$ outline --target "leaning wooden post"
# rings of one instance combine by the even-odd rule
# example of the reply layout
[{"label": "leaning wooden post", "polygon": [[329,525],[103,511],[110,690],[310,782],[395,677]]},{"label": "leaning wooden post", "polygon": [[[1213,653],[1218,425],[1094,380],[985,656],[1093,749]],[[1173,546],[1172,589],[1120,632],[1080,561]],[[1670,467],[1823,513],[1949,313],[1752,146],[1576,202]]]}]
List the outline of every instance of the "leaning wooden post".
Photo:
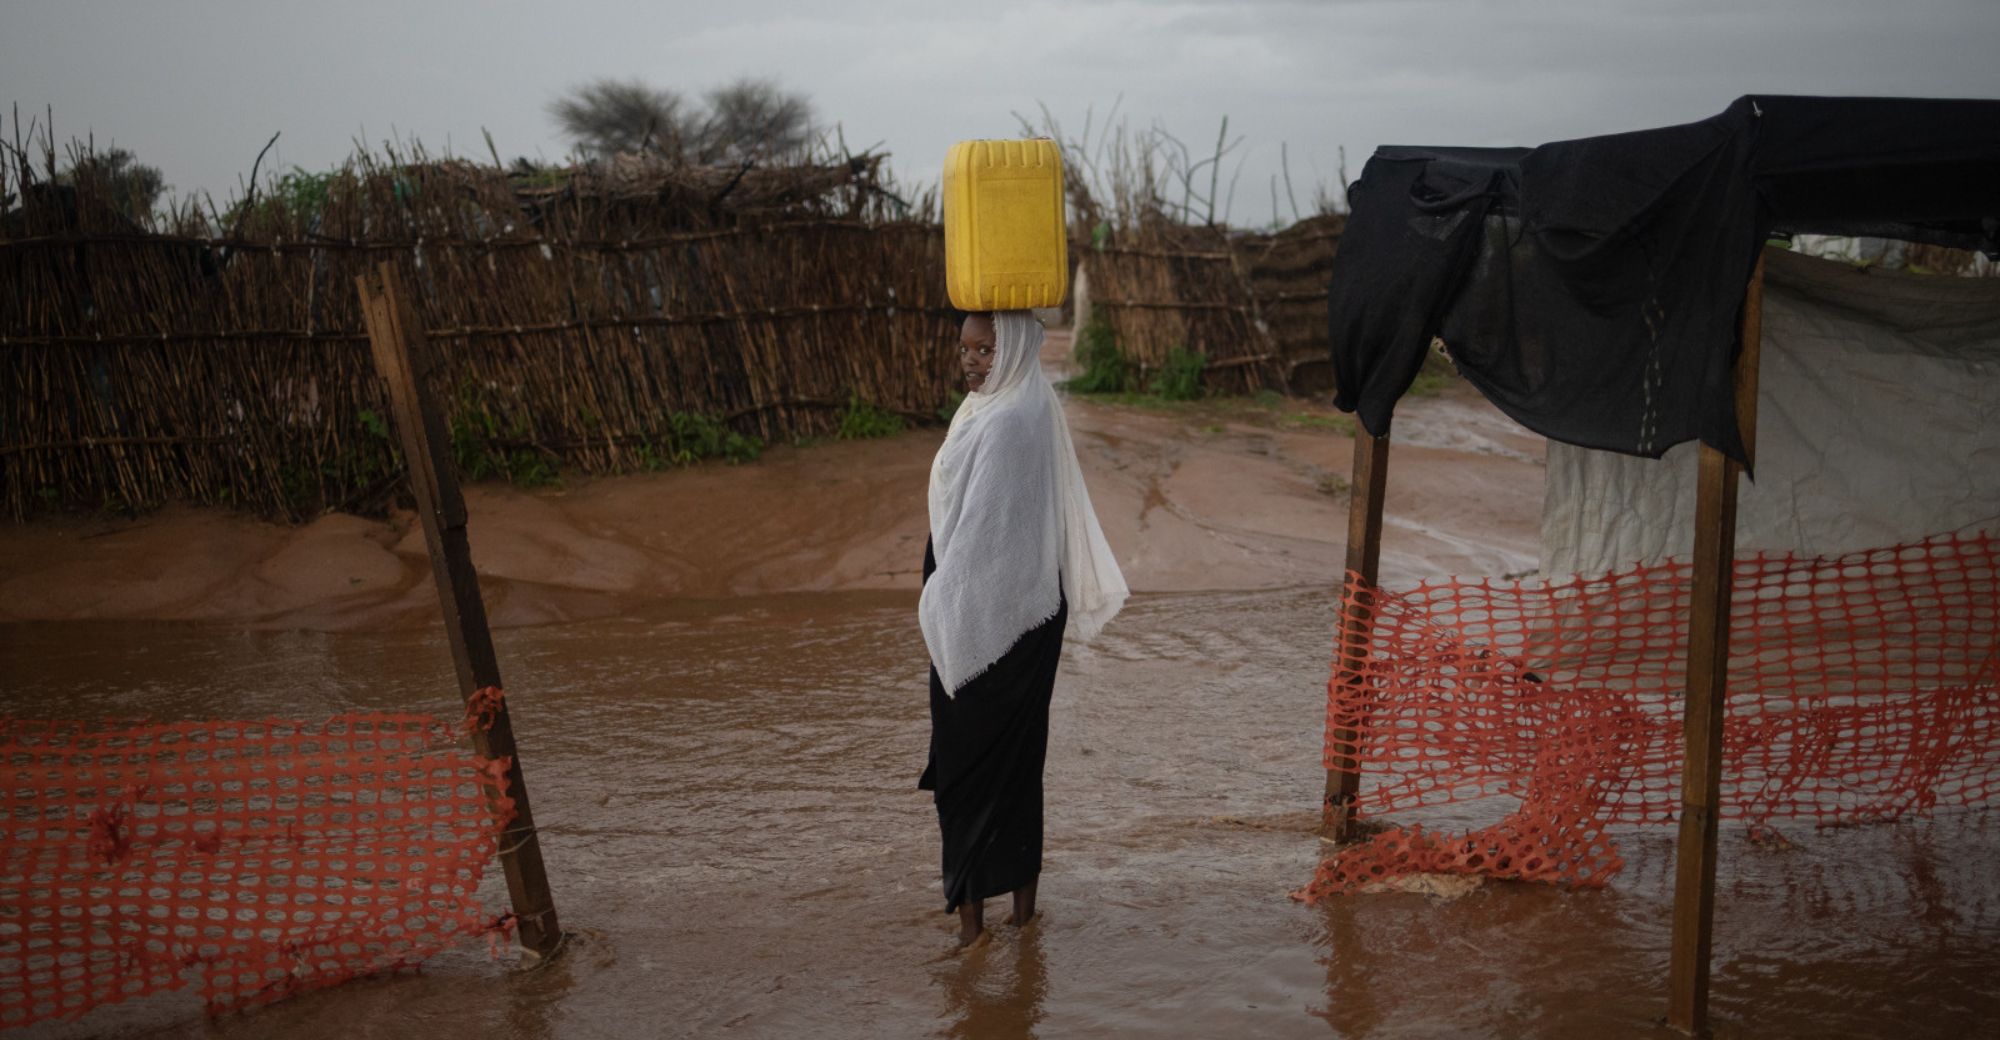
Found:
[{"label": "leaning wooden post", "polygon": [[[473,697],[482,690],[501,688],[501,679],[467,538],[466,511],[452,463],[443,418],[434,405],[425,378],[435,361],[413,306],[389,262],[356,279],[377,370],[387,384],[415,499],[426,539],[460,689],[471,715]],[[481,702],[477,710],[491,715],[491,727],[472,727],[474,750],[484,758],[506,762],[507,795],[515,802],[516,815],[502,839],[500,857],[522,947],[541,958],[554,954],[561,936],[507,707],[504,698]]]},{"label": "leaning wooden post", "polygon": [[[1362,681],[1357,669],[1368,654],[1373,605],[1362,597],[1372,595],[1378,578],[1389,435],[1373,436],[1357,422],[1356,426],[1345,572],[1360,576],[1356,595],[1343,596],[1338,655],[1334,671],[1334,684],[1356,686]],[[1330,721],[1329,748],[1332,760],[1327,771],[1322,810],[1321,834],[1337,842],[1349,837],[1360,780],[1358,749],[1360,718],[1348,717]]]},{"label": "leaning wooden post", "polygon": [[[1670,966],[1668,1024],[1695,1036],[1706,1033],[1724,724],[1726,710],[1737,493],[1741,465],[1706,444],[1700,446],[1684,724],[1683,807],[1679,826]],[[1763,258],[1760,254],[1743,299],[1740,352],[1735,367],[1736,412],[1746,455],[1754,462],[1757,377],[1760,353]]]}]

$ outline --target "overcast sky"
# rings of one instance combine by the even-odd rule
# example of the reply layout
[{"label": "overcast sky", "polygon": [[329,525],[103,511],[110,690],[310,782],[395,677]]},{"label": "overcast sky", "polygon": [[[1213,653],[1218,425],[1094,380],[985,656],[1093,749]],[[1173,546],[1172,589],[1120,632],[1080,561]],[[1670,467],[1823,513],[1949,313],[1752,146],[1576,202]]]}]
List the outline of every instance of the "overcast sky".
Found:
[{"label": "overcast sky", "polygon": [[1744,93],[2000,97],[2000,0],[1547,0],[1366,0],[1207,2],[1196,0],[994,0],[984,3],[798,0],[434,2],[0,0],[0,134],[13,139],[13,104],[25,121],[53,105],[57,134],[114,142],[160,168],[176,191],[233,195],[263,142],[283,131],[266,168],[337,166],[359,140],[374,144],[392,135],[484,159],[483,127],[503,154],[559,158],[568,150],[546,110],[551,97],[596,77],[630,77],[691,93],[749,74],[809,95],[823,121],[841,123],[852,148],[882,142],[904,182],[935,180],[945,149],[958,138],[1018,135],[1013,113],[1052,109],[1072,137],[1114,104],[1134,128],[1159,123],[1197,149],[1212,147],[1221,117],[1246,140],[1232,222],[1257,225],[1271,219],[1270,183],[1286,142],[1301,207],[1317,182],[1333,186],[1342,145],[1352,176],[1379,143],[1522,145],[1702,119]]}]

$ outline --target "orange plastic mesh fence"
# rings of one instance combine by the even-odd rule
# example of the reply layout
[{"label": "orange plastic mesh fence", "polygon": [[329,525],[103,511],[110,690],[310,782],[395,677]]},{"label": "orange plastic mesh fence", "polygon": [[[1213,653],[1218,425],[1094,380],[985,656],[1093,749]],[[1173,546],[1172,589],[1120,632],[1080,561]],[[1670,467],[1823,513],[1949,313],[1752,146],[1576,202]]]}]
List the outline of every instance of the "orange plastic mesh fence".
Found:
[{"label": "orange plastic mesh fence", "polygon": [[239,1009],[353,977],[410,966],[460,937],[500,926],[474,899],[475,889],[513,808],[504,791],[504,762],[481,760],[462,750],[464,732],[428,715],[353,713],[316,724],[285,721],[180,723],[145,725],[0,719],[0,1030],[73,1016],[100,1005],[195,985],[213,1013]]},{"label": "orange plastic mesh fence", "polygon": [[[1311,901],[1406,873],[1455,873],[1600,885],[1623,865],[1606,827],[1678,820],[1691,566],[1684,560],[1551,584],[1445,580],[1400,593],[1362,589],[1350,574],[1345,598],[1374,614],[1366,645],[1337,652],[1328,705],[1325,767],[1360,771],[1359,817],[1491,797],[1513,811],[1491,826],[1452,836],[1419,826],[1390,829],[1326,858],[1300,896]],[[1739,558],[1734,569],[1721,814],[1761,827],[1778,818],[1821,824],[1888,819],[1934,807],[1988,805],[2000,791],[2000,622],[1996,615],[2000,538],[1977,533],[1823,559],[1768,555]]]}]

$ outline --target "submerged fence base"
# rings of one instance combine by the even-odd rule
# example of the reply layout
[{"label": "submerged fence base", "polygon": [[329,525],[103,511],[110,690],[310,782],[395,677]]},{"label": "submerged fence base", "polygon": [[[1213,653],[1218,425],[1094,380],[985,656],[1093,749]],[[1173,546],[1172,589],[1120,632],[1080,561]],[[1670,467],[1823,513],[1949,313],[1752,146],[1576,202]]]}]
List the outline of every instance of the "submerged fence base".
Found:
[{"label": "submerged fence base", "polygon": [[460,938],[506,926],[476,903],[474,893],[512,809],[503,787],[504,762],[483,761],[462,750],[463,734],[435,717],[403,714],[351,714],[316,724],[284,721],[183,723],[144,725],[0,719],[0,1030],[79,1015],[94,1007],[163,991],[197,988],[212,1013],[241,1009],[352,978],[413,965]]},{"label": "submerged fence base", "polygon": [[[1310,901],[1402,874],[1445,873],[1601,885],[1623,865],[1606,829],[1615,824],[1671,824],[1680,812],[1681,717],[1687,643],[1688,562],[1670,562],[1552,584],[1446,580],[1401,593],[1346,587],[1373,612],[1366,658],[1337,663],[1329,692],[1325,767],[1362,773],[1359,813],[1377,815],[1486,798],[1505,799],[1512,810],[1495,824],[1463,835],[1416,827],[1389,829],[1327,857],[1299,896]],[[1723,815],[1760,828],[1784,819],[1830,824],[1889,819],[1941,807],[1992,805],[2000,794],[2000,537],[1952,535],[1832,558],[1757,556],[1737,560],[1724,746]]]}]

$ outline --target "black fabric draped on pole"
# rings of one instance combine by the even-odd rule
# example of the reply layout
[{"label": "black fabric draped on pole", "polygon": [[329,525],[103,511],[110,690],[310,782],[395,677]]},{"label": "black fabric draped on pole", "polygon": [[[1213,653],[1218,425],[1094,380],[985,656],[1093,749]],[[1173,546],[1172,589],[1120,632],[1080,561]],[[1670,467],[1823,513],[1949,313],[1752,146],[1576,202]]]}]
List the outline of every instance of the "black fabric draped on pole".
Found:
[{"label": "black fabric draped on pole", "polygon": [[[929,761],[917,786],[934,792],[942,839],[942,874],[947,913],[966,902],[979,901],[1023,888],[1040,876],[1043,846],[1043,778],[1053,688],[1062,649],[1068,607],[1065,601],[1053,617],[1024,634],[997,662],[948,697],[935,667],[930,672],[930,701],[933,725]],[[937,564],[927,543],[923,575],[927,582]]]},{"label": "black fabric draped on pole", "polygon": [[1799,233],[1875,236],[2000,252],[2000,101],[1743,97],[1714,118],[1679,126],[1515,149],[1381,147],[1350,191],[1351,213],[1334,262],[1328,303],[1338,404],[1377,436],[1388,433],[1393,409],[1420,369],[1433,337],[1442,338],[1461,373],[1501,409],[1532,430],[1568,443],[1652,458],[1693,437],[1743,462],[1731,381],[1743,288],[1767,236]]}]

